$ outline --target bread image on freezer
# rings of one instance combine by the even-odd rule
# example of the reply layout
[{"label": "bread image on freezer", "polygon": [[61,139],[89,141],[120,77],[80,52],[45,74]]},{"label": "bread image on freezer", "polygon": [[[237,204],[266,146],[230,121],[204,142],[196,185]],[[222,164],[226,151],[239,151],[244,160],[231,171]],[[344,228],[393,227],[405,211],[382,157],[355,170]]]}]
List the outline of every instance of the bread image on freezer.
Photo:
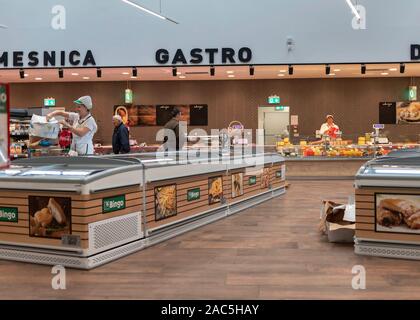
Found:
[{"label": "bread image on freezer", "polygon": [[49,198],[47,206],[35,212],[34,217],[30,216],[30,235],[33,236],[50,237],[55,235],[56,236],[60,235],[65,229],[67,226],[67,219],[63,209],[59,203],[53,198]]},{"label": "bread image on freezer", "polygon": [[388,227],[397,226],[405,224],[407,226],[412,229],[420,229],[420,208],[413,202],[408,200],[400,199],[391,199],[384,199],[380,201],[377,210],[377,223],[383,226]]},{"label": "bread image on freezer", "polygon": [[66,217],[63,210],[56,200],[55,200],[52,198],[50,198],[48,204],[48,208],[51,212],[54,218],[59,224],[64,225],[66,224]]}]

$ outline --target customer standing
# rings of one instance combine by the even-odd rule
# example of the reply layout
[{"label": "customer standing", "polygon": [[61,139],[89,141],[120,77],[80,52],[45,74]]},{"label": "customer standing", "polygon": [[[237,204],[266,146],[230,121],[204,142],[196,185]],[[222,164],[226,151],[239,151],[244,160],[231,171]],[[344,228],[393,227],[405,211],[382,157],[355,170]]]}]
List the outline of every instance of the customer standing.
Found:
[{"label": "customer standing", "polygon": [[127,127],[124,124],[122,119],[120,115],[114,115],[113,118],[114,130],[112,140],[112,146],[114,154],[126,153],[130,152],[129,136],[129,132]]},{"label": "customer standing", "polygon": [[[179,132],[179,123],[181,115],[181,113],[179,109],[175,108],[171,111],[171,114],[172,118],[165,124],[164,128],[167,129],[171,130],[174,132],[176,140],[176,150],[178,151],[180,148],[180,146],[183,146],[183,140],[181,144]],[[168,140],[168,136],[164,136],[164,142],[165,144]]]},{"label": "customer standing", "polygon": [[90,155],[94,154],[93,137],[97,130],[97,125],[95,120],[91,114],[91,111],[93,107],[91,96],[83,96],[74,101],[76,108],[76,112],[53,111],[45,117],[48,120],[55,116],[61,116],[66,119],[59,122],[65,127],[69,128],[73,136],[73,137],[70,149],[80,155]]}]

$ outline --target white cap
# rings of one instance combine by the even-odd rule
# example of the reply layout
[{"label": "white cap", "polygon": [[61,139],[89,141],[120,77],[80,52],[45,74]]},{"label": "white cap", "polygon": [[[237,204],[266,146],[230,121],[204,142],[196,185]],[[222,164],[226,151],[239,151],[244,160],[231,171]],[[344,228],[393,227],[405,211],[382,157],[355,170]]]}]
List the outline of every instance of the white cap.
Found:
[{"label": "white cap", "polygon": [[113,120],[119,120],[117,121],[122,122],[122,119],[120,115],[114,115],[113,118]]},{"label": "white cap", "polygon": [[90,96],[83,96],[73,102],[77,104],[81,104],[83,105],[89,110],[93,109],[92,100]]}]

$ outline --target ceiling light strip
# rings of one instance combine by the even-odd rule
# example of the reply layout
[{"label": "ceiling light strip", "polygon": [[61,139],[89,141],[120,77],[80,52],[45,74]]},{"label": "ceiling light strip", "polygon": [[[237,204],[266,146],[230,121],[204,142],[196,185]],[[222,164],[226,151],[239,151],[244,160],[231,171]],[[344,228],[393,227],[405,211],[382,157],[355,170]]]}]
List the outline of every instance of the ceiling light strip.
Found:
[{"label": "ceiling light strip", "polygon": [[352,0],[346,0],[347,3],[356,17],[360,20],[361,18],[359,13],[356,9],[352,2],[350,1]]},{"label": "ceiling light strip", "polygon": [[131,1],[127,0],[120,0],[143,11],[159,18],[165,20],[172,22],[176,24],[180,24],[179,23],[167,17],[161,15],[155,12],[137,4]]}]

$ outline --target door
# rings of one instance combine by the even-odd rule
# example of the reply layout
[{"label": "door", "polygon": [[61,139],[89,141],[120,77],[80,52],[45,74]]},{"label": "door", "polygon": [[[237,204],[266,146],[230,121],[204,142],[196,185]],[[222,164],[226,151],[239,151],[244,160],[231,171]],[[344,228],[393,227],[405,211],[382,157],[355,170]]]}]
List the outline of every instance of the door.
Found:
[{"label": "door", "polygon": [[289,112],[264,112],[264,140],[265,145],[275,145],[277,141],[277,136],[281,134],[287,130],[289,123]]}]

